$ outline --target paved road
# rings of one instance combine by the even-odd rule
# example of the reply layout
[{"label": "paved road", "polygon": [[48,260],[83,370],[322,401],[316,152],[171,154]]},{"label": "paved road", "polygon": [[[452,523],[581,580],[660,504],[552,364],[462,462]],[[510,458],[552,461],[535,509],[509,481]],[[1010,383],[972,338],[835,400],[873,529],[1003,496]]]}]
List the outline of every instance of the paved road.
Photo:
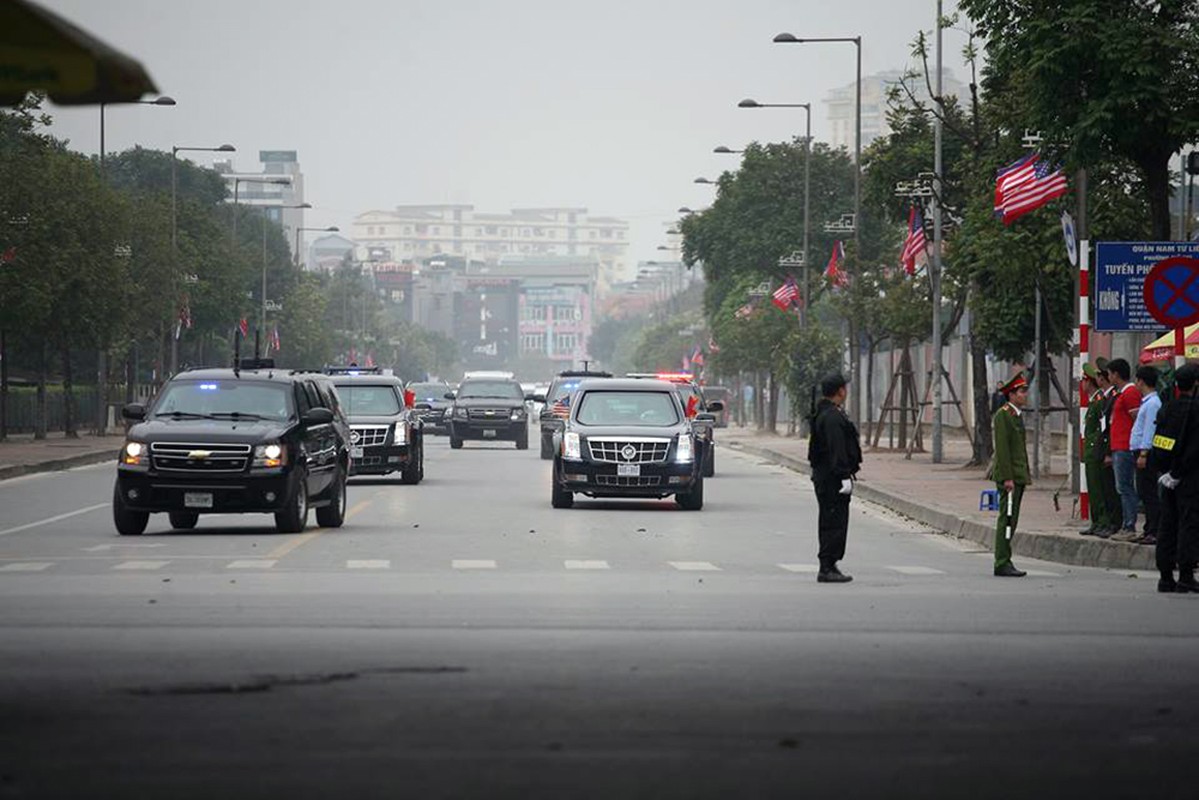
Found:
[{"label": "paved road", "polygon": [[427,480],[417,487],[363,480],[352,483],[345,528],[278,535],[267,517],[204,517],[197,531],[173,534],[157,516],[143,538],[116,537],[107,511],[114,468],[102,466],[0,482],[0,797],[334,797],[794,797],[798,794],[901,797],[1196,796],[1199,596],[1157,596],[1153,576],[1022,562],[1034,574],[1020,581],[990,578],[990,556],[857,503],[852,519],[848,587],[815,584],[814,501],[802,477],[724,449],[702,513],[676,511],[671,502],[580,501],[571,511],[548,507],[548,465],[532,451],[474,445],[455,452],[438,438],[427,446]]}]

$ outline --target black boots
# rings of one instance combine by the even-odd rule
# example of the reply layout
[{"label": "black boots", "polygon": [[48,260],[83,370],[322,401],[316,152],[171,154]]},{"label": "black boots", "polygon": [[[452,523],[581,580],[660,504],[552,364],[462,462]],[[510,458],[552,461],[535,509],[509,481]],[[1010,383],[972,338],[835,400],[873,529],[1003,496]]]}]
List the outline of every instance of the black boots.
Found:
[{"label": "black boots", "polygon": [[1027,573],[1024,571],[1017,569],[1012,563],[1008,562],[1002,566],[995,567],[994,571],[994,575],[1000,577],[1024,577]]},{"label": "black boots", "polygon": [[1199,582],[1196,581],[1193,568],[1189,570],[1180,569],[1175,591],[1179,593],[1199,593]]},{"label": "black boots", "polygon": [[852,576],[842,573],[834,563],[827,565],[822,564],[817,576],[818,583],[847,583],[852,581]]}]

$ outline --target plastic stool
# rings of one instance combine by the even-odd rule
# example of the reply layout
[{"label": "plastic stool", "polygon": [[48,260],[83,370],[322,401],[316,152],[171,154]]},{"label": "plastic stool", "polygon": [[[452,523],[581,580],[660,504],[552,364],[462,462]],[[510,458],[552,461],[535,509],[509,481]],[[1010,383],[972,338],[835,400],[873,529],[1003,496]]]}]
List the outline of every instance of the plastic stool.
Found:
[{"label": "plastic stool", "polygon": [[992,489],[987,489],[980,492],[979,506],[979,510],[995,511],[999,511],[999,494],[998,490]]}]

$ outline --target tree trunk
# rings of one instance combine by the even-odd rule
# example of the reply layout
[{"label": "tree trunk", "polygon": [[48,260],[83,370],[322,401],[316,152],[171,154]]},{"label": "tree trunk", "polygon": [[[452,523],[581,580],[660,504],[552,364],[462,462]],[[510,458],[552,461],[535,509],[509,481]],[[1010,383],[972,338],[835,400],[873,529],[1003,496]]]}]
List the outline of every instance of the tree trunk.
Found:
[{"label": "tree trunk", "polygon": [[108,373],[108,357],[107,348],[101,344],[97,352],[97,404],[95,418],[95,433],[103,436],[107,431]]},{"label": "tree trunk", "polygon": [[769,417],[767,427],[769,432],[773,434],[777,432],[778,407],[779,397],[780,396],[779,387],[774,371],[772,370],[768,373],[769,387]]},{"label": "tree trunk", "polygon": [[40,440],[46,438],[47,426],[47,371],[46,346],[44,340],[39,343],[39,355],[38,378],[36,390],[36,408],[34,428],[34,438]]},{"label": "tree trunk", "polygon": [[7,332],[0,328],[0,441],[5,441],[7,437],[7,425],[8,373]]},{"label": "tree trunk", "polygon": [[972,367],[972,396],[975,421],[972,457],[968,466],[984,466],[990,462],[993,450],[990,404],[990,396],[986,368],[986,350],[973,328],[975,316],[971,316],[972,329],[970,335],[970,352]]},{"label": "tree trunk", "polygon": [[758,430],[764,429],[765,425],[765,407],[762,375],[761,371],[754,371],[754,399],[755,425]]},{"label": "tree trunk", "polygon": [[864,423],[862,428],[865,432],[865,439],[871,439],[874,429],[873,411],[874,407],[873,398],[873,383],[876,351],[880,340],[872,338],[869,343],[865,382],[866,398],[866,406]]},{"label": "tree trunk", "polygon": [[77,439],[75,399],[73,391],[73,375],[71,361],[71,351],[69,345],[64,345],[62,349],[63,393],[64,425],[64,434],[66,438]]}]

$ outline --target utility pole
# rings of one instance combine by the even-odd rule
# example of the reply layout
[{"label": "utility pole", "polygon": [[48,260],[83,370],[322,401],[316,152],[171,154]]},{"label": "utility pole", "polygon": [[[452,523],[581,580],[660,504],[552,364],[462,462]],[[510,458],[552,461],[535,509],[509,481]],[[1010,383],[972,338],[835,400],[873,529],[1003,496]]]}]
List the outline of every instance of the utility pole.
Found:
[{"label": "utility pole", "polygon": [[930,273],[930,285],[932,296],[932,396],[933,410],[932,433],[932,462],[939,465],[943,460],[943,414],[942,379],[943,373],[942,350],[941,295],[942,212],[943,168],[942,148],[943,140],[942,119],[944,112],[942,97],[942,0],[936,0],[936,77],[935,82],[937,111],[933,119],[934,134],[933,221],[933,243],[932,266]]}]

